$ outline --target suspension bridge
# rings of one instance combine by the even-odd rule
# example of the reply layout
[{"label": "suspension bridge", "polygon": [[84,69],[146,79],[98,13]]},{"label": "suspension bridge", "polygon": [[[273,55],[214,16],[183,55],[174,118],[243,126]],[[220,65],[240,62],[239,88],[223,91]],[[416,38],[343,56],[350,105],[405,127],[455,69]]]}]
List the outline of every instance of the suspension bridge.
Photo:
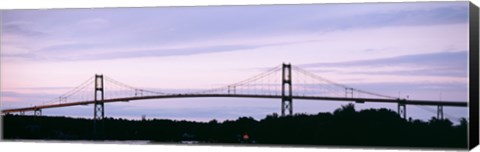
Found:
[{"label": "suspension bridge", "polygon": [[380,94],[351,87],[331,81],[299,67],[288,64],[283,64],[269,69],[259,74],[244,80],[217,88],[201,89],[186,92],[174,91],[161,91],[134,87],[103,75],[96,75],[90,78],[81,84],[60,96],[42,104],[27,107],[7,109],[2,110],[2,114],[18,113],[23,114],[31,110],[35,116],[42,115],[42,109],[55,108],[83,105],[93,105],[93,120],[101,120],[105,117],[104,110],[104,104],[114,102],[126,102],[138,100],[176,98],[226,97],[247,98],[265,98],[280,99],[281,103],[281,116],[293,115],[293,99],[334,101],[362,103],[369,102],[377,102],[397,104],[397,112],[402,118],[406,119],[407,110],[405,105],[414,105],[437,106],[437,119],[444,119],[443,106],[460,107],[468,107],[467,101],[447,101],[425,100],[417,100],[407,99]]}]

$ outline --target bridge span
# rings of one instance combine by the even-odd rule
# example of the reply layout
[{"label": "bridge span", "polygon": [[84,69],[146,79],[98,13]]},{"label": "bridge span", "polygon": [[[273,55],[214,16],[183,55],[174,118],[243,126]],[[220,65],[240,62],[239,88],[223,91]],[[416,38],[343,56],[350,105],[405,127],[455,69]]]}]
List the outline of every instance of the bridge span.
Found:
[{"label": "bridge span", "polygon": [[[104,116],[104,103],[121,102],[126,102],[138,100],[180,98],[214,98],[221,97],[244,98],[256,98],[281,99],[281,112],[282,116],[293,114],[293,99],[304,100],[327,101],[352,102],[358,103],[373,102],[398,104],[397,111],[402,118],[406,118],[406,105],[412,105],[437,106],[437,118],[443,119],[443,106],[460,107],[468,107],[468,102],[462,101],[415,100],[413,99],[403,99],[396,97],[366,91],[339,84],[297,67],[292,66],[289,64],[283,64],[260,74],[239,82],[221,87],[193,92],[181,93],[169,93],[136,88],[102,75],[96,75],[72,90],[61,96],[52,103],[19,108],[6,109],[2,110],[2,114],[19,113],[23,114],[28,111],[33,111],[35,115],[41,115],[42,109],[55,108],[94,104],[94,120],[101,120]],[[292,79],[292,74],[301,79]],[[87,96],[82,95],[81,91],[86,92]],[[90,92],[91,84],[94,88]],[[124,93],[119,95],[116,91]],[[105,82],[110,83],[107,86]],[[83,98],[77,98],[78,95]]]},{"label": "bridge span", "polygon": [[[438,106],[464,107],[468,106],[467,102],[455,101],[442,101],[420,100],[391,99],[358,98],[332,97],[326,97],[304,96],[292,96],[293,99],[306,100],[313,100],[334,101],[351,102],[362,103],[369,102],[392,103],[410,105]],[[112,99],[106,99],[101,102],[107,103],[114,102],[126,102],[138,100],[158,99],[177,98],[211,98],[222,97],[245,98],[261,98],[276,99],[280,99],[283,97],[279,95],[255,95],[215,94],[179,94],[175,95],[166,95],[148,96],[132,97]],[[33,111],[51,108],[56,108],[73,106],[94,104],[97,101],[82,101],[80,102],[64,103],[60,104],[46,105],[34,106],[22,108],[18,108],[2,110],[2,113],[9,113],[22,112]]]}]

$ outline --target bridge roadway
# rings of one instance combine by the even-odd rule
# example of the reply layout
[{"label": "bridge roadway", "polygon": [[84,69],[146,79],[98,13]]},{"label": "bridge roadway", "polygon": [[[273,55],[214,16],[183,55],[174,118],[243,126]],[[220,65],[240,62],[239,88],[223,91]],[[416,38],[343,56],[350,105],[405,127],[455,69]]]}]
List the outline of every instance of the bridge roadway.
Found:
[{"label": "bridge roadway", "polygon": [[[335,97],[302,96],[296,96],[292,96],[293,99],[310,100],[317,100],[338,101],[355,102],[359,103],[370,102],[393,103],[403,104],[408,105],[421,105],[444,106],[465,107],[469,106],[467,102],[459,101],[442,101],[420,100],[391,99],[362,98]],[[175,98],[187,98],[210,97],[229,97],[252,98],[272,98],[279,99],[283,97],[280,95],[253,95],[231,94],[173,94],[171,95],[165,95],[143,96],[129,97],[121,98],[107,99],[103,100],[104,103],[117,102],[126,102],[136,100],[156,99]],[[72,106],[94,104],[96,101],[81,101],[79,102],[63,103],[57,104],[34,106],[30,107],[9,109],[2,110],[2,114],[20,112],[32,111],[50,108],[55,108]]]}]

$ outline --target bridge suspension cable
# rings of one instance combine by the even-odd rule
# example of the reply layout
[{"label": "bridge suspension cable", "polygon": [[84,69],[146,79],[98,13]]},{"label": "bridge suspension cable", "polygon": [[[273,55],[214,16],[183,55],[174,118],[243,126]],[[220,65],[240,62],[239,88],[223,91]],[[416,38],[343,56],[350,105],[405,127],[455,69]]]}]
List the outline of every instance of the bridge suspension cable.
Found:
[{"label": "bridge suspension cable", "polygon": [[[375,93],[368,91],[363,90],[351,87],[341,84],[335,82],[322,77],[315,74],[297,66],[292,66],[294,70],[299,72],[314,79],[325,82],[326,83],[339,88],[346,91],[346,94],[349,93],[353,94],[353,92],[358,93],[374,96],[379,97],[391,99],[399,99],[396,97],[391,96]],[[294,83],[295,85],[295,82]],[[348,92],[349,91],[351,92]]]},{"label": "bridge suspension cable", "polygon": [[132,94],[135,96],[157,95],[166,95],[170,93],[168,93],[157,91],[143,89],[135,87],[129,85],[116,80],[107,76],[104,76],[105,83],[106,89],[106,93],[110,93],[110,94],[115,97],[108,97],[111,98],[122,96],[127,97],[132,96]]},{"label": "bridge suspension cable", "polygon": [[270,84],[264,84],[267,82],[271,82],[274,80],[263,80],[268,78],[268,77],[278,73],[278,71],[281,71],[281,65],[268,69],[261,73],[243,80],[232,84],[226,85],[220,87],[204,90],[187,93],[188,94],[213,94],[217,93],[218,94],[222,93],[233,94],[252,94],[256,93],[261,94],[266,94],[266,92],[272,92],[272,90],[267,90],[270,89],[275,89],[271,87],[265,87],[265,85],[273,85],[280,84],[280,80],[278,83]]},{"label": "bridge suspension cable", "polygon": [[[93,76],[91,77],[79,85],[70,90],[63,94],[58,97],[52,99],[42,103],[42,105],[57,103],[65,103],[69,101],[72,102],[75,100],[68,100],[73,98],[72,97],[79,94],[80,93],[84,93],[85,89],[87,89],[88,86],[92,86],[93,89],[94,78]],[[84,100],[88,100],[85,94],[81,94],[77,99]],[[87,90],[90,91],[92,90]],[[88,89],[90,89],[89,87]],[[93,98],[93,95],[92,96]]]}]

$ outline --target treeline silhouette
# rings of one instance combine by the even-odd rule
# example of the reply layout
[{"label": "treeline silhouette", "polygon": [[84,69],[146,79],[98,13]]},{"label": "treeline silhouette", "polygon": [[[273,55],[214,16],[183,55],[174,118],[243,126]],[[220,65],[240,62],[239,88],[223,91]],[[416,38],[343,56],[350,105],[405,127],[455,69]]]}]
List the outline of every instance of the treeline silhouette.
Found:
[{"label": "treeline silhouette", "polygon": [[[177,142],[220,143],[278,144],[287,145],[332,145],[418,147],[467,148],[467,120],[462,118],[459,125],[455,125],[448,119],[441,120],[433,118],[429,121],[413,120],[404,120],[394,111],[387,109],[372,109],[356,111],[353,104],[347,104],[331,113],[319,113],[315,115],[297,114],[290,116],[281,117],[276,114],[269,115],[259,121],[249,117],[242,117],[235,120],[202,122],[167,120],[133,120],[105,118],[101,140],[148,140],[154,142]],[[93,137],[93,120],[89,119],[57,117],[7,115],[3,117],[3,139],[38,139],[47,140],[51,139],[60,140],[87,140],[98,139]]]}]

